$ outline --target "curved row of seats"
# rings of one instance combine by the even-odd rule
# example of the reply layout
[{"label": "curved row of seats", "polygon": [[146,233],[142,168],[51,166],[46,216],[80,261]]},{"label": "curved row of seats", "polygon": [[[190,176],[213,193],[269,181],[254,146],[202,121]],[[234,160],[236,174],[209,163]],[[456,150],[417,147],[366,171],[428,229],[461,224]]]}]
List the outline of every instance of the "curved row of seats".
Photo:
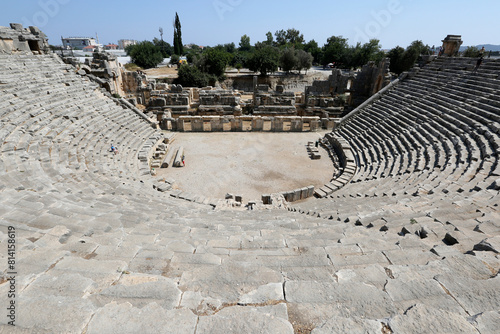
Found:
[{"label": "curved row of seats", "polygon": [[[359,172],[354,182],[397,175],[419,173],[423,176],[416,179],[422,183],[428,178],[432,178],[436,172],[449,176],[459,175],[457,182],[461,182],[469,190],[479,185],[484,188],[499,175],[498,162],[498,150],[500,142],[500,135],[498,131],[498,117],[500,113],[495,101],[491,101],[500,88],[499,81],[483,77],[481,71],[463,70],[459,73],[445,65],[438,67],[434,65],[419,71],[413,78],[405,80],[375,103],[355,116],[333,133],[348,141],[356,150]],[[495,62],[487,62],[490,68],[500,69],[500,65]],[[484,79],[487,85],[482,85]],[[466,65],[470,65],[466,59]]]},{"label": "curved row of seats", "polygon": [[[480,216],[496,212],[499,198],[497,181],[500,176],[500,109],[497,104],[500,91],[500,61],[488,59],[480,69],[475,69],[475,60],[459,58],[448,59],[440,58],[425,67],[412,73],[375,102],[345,120],[331,135],[347,141],[353,149],[358,170],[350,184],[330,195],[328,199],[298,204],[292,210],[327,219],[356,222],[361,226],[373,227],[372,220],[381,220],[378,227],[386,230],[391,228],[399,233],[402,227],[409,224],[410,219],[431,218],[443,224],[447,222],[438,212],[456,210],[454,217],[474,211]],[[477,221],[464,228],[470,232],[478,226]],[[406,218],[401,222],[400,212],[406,212]],[[442,230],[439,235],[444,239],[448,231]],[[456,204],[465,202],[471,205],[462,207]],[[367,197],[372,205],[366,205]]]},{"label": "curved row of seats", "polygon": [[[12,158],[2,158],[5,172],[22,187],[37,189],[44,184],[46,189],[62,187],[66,191],[80,192],[95,188],[99,193],[108,192],[115,193],[118,186],[126,184],[132,189],[137,189],[146,196],[153,196],[151,189],[143,184],[151,185],[151,180],[141,179],[138,153],[151,137],[159,138],[160,133],[147,124],[143,119],[129,109],[124,108],[102,93],[96,84],[77,75],[73,67],[65,64],[54,55],[36,56],[25,55],[13,56],[2,55],[0,77],[2,95],[0,152]],[[115,155],[110,152],[111,144],[119,148],[119,154]],[[170,201],[166,198],[158,201]]]},{"label": "curved row of seats", "polygon": [[[175,199],[152,189],[152,178],[142,174],[138,156],[159,133],[134,112],[116,104],[87,79],[76,75],[74,68],[49,55],[0,55],[0,245],[7,243],[6,227],[16,227],[16,286],[19,304],[16,330],[41,333],[84,333],[159,331],[180,333],[239,332],[336,332],[335,326],[363,331],[415,332],[414,324],[455,332],[465,329],[471,332],[497,327],[493,320],[499,307],[498,273],[500,262],[494,252],[497,193],[490,190],[463,192],[452,190],[450,184],[481,185],[480,168],[495,168],[494,137],[464,131],[461,123],[450,125],[441,116],[428,125],[408,101],[404,107],[410,110],[402,117],[392,117],[395,111],[389,107],[373,105],[370,110],[377,110],[370,119],[381,124],[361,133],[373,123],[365,120],[365,112],[334,134],[356,154],[349,162],[357,164],[356,180],[325,198],[297,204],[304,215],[283,210],[213,211],[210,207]],[[7,261],[0,261],[0,294],[7,296]],[[483,98],[469,106],[491,113],[493,104]],[[431,183],[434,195],[423,196],[421,179]],[[0,330],[11,330],[4,317],[0,319]],[[111,143],[118,147],[119,155],[108,152]],[[395,99],[403,98],[395,90],[389,93]],[[463,172],[476,173],[472,181]],[[446,183],[439,177],[449,172]],[[496,124],[483,123],[491,130]],[[486,161],[473,160],[475,154]]]}]

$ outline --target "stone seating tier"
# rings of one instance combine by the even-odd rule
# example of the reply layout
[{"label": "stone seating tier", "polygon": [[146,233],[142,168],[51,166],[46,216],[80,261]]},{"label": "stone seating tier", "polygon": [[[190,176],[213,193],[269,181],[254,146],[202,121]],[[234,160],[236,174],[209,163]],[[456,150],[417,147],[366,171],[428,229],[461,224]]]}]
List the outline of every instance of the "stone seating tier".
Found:
[{"label": "stone seating tier", "polygon": [[[0,55],[0,146],[0,243],[8,243],[7,226],[16,227],[16,283],[18,308],[15,329],[19,332],[55,333],[80,332],[88,333],[158,331],[177,333],[226,332],[320,333],[349,331],[405,333],[433,327],[436,331],[494,333],[498,328],[499,292],[498,189],[486,189],[498,176],[498,123],[487,115],[498,115],[499,99],[487,94],[474,98],[469,86],[462,92],[468,99],[454,104],[433,90],[435,100],[430,106],[412,90],[401,91],[414,75],[332,133],[342,149],[349,147],[352,154],[344,160],[356,166],[354,170],[344,165],[344,173],[351,173],[354,181],[347,184],[321,199],[298,202],[287,210],[213,210],[212,206],[199,204],[188,192],[155,191],[156,180],[144,174],[139,153],[149,154],[162,134],[136,112],[107,97],[91,81],[75,74],[75,69],[48,55]],[[440,60],[419,72],[444,84],[447,62],[461,68],[459,59]],[[485,61],[484,71],[460,70],[464,81],[473,75],[478,84],[485,78],[493,86],[491,72],[498,68],[495,62]],[[1,262],[0,294],[7,296],[7,261]],[[0,331],[10,332],[6,317],[0,318]],[[119,155],[108,152],[111,141],[119,150]],[[479,115],[469,124],[464,118],[472,114]]]}]

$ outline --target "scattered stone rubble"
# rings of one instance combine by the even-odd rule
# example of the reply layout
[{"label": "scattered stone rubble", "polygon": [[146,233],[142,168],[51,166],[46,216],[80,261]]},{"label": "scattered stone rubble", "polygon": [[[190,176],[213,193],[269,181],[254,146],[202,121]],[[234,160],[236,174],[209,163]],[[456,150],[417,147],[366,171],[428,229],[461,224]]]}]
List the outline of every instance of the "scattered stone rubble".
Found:
[{"label": "scattered stone rubble", "polygon": [[6,27],[0,27],[0,53],[8,54],[23,53],[45,53],[49,52],[49,46],[47,36],[36,27],[30,26],[29,29],[23,28],[22,24],[11,23],[10,28]]}]

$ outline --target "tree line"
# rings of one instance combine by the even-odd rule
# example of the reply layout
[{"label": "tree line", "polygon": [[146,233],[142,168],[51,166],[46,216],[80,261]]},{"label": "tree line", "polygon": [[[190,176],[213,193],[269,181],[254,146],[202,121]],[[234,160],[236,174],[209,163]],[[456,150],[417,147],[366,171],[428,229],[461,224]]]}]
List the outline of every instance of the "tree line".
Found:
[{"label": "tree line", "polygon": [[156,67],[165,58],[171,57],[171,63],[178,64],[180,56],[185,56],[188,64],[179,67],[178,77],[178,83],[187,86],[205,86],[224,79],[225,70],[229,66],[238,69],[247,68],[264,76],[268,75],[280,69],[287,73],[307,71],[312,65],[332,66],[345,69],[356,69],[371,61],[378,62],[387,57],[391,60],[390,68],[393,73],[399,74],[411,68],[421,54],[427,54],[431,52],[429,46],[425,45],[420,41],[415,41],[405,49],[399,46],[394,48],[387,53],[382,50],[379,40],[373,39],[364,44],[349,45],[348,39],[341,36],[331,36],[321,48],[314,39],[306,42],[302,33],[295,29],[279,30],[274,33],[268,32],[265,40],[252,44],[249,35],[242,35],[238,47],[234,43],[220,44],[213,47],[201,48],[195,45],[184,46],[182,42],[181,24],[177,12],[174,23],[174,33],[173,46],[166,42],[156,38],[151,41],[143,41],[126,49],[127,53],[135,64],[144,68]]}]

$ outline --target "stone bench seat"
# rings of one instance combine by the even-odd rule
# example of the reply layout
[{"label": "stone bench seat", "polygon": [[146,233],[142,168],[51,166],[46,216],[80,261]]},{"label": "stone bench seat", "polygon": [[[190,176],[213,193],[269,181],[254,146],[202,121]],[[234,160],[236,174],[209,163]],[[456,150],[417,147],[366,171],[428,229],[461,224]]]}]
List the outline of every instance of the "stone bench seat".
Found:
[{"label": "stone bench seat", "polygon": [[[458,105],[441,105],[433,110],[420,108],[427,101],[407,91],[399,95],[397,87],[378,105],[354,118],[354,124],[333,131],[353,153],[345,155],[344,176],[324,186],[333,192],[324,198],[295,203],[286,210],[213,210],[197,203],[196,195],[179,194],[189,200],[181,200],[155,190],[149,177],[141,177],[138,152],[151,150],[160,133],[127,110],[83,90],[60,105],[47,99],[37,102],[45,106],[55,105],[58,111],[27,116],[27,102],[16,106],[21,109],[6,111],[6,122],[0,121],[0,134],[21,149],[0,153],[0,223],[18,225],[19,298],[24,301],[17,325],[20,331],[42,331],[71,332],[85,327],[88,333],[134,330],[139,321],[161,331],[165,326],[193,332],[239,331],[272,331],[293,332],[292,319],[303,319],[316,331],[335,332],[335,325],[352,330],[353,322],[377,327],[373,332],[382,332],[381,318],[396,332],[412,332],[418,330],[410,324],[452,331],[478,331],[498,309],[498,280],[494,275],[499,266],[494,252],[474,249],[484,240],[492,244],[498,191],[486,188],[498,178],[498,163],[493,155],[498,139],[497,131],[488,136],[485,128],[494,130],[496,121],[473,117]],[[0,68],[4,58],[17,65],[23,59],[31,63],[28,70],[41,77],[69,69],[51,56],[0,56]],[[463,79],[470,74],[474,60],[438,59],[432,66],[442,67],[450,76],[434,73],[441,81],[458,79],[446,67],[456,67]],[[111,138],[119,145],[120,155],[114,156],[108,152]],[[57,80],[85,80],[70,72],[59,75]],[[56,322],[49,314],[68,314],[69,322]],[[338,311],[332,300],[341,301],[345,310]],[[378,178],[360,179],[363,167],[367,176]],[[466,321],[470,315],[478,315],[473,323]],[[47,70],[39,70],[40,63],[47,64]]]}]

